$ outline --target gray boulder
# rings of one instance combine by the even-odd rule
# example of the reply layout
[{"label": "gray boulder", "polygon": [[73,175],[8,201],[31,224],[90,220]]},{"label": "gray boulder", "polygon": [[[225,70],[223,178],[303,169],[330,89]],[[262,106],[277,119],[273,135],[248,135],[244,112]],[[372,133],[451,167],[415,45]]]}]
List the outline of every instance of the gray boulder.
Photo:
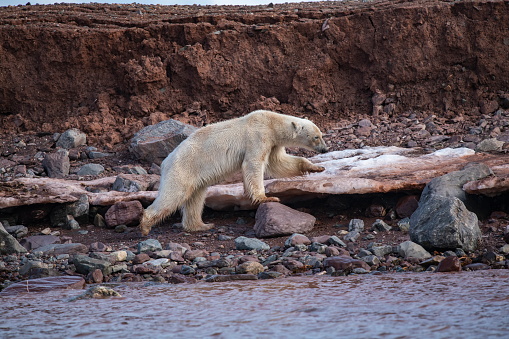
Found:
[{"label": "gray boulder", "polygon": [[68,149],[74,148],[86,144],[86,134],[74,128],[75,129],[70,129],[61,134],[56,144],[57,147]]},{"label": "gray boulder", "polygon": [[491,170],[484,164],[469,164],[462,170],[446,174],[430,181],[423,191],[417,210],[411,215],[409,234],[412,241],[418,243],[428,250],[446,250],[460,248],[466,251],[474,251],[481,241],[481,233],[476,215],[468,210],[464,203],[468,201],[468,195],[462,190],[463,185],[468,182],[481,179],[491,174]]},{"label": "gray boulder", "polygon": [[5,255],[23,253],[27,252],[27,251],[24,247],[20,245],[18,241],[4,229],[4,228],[1,222],[0,225],[0,254],[7,254]]},{"label": "gray boulder", "polygon": [[132,153],[139,159],[145,160],[160,165],[167,156],[170,153],[184,140],[197,129],[196,127],[182,123],[176,120],[170,119],[157,124],[145,127],[135,134],[131,141],[129,148]]},{"label": "gray boulder", "polygon": [[353,231],[362,232],[364,229],[364,221],[360,219],[351,219],[348,226],[348,230],[349,232]]},{"label": "gray boulder", "polygon": [[457,248],[461,248],[468,252],[475,250],[480,243],[482,234],[478,224],[478,219],[475,213],[468,211],[464,204],[460,199],[453,197],[435,197],[432,199],[428,199],[426,204],[422,204],[410,218],[410,236],[411,240],[430,250],[453,250]]},{"label": "gray boulder", "polygon": [[95,270],[98,269],[102,271],[103,275],[107,275],[111,274],[112,269],[111,268],[111,264],[109,261],[98,259],[92,258],[86,255],[75,255],[72,262],[76,268],[76,272],[81,274],[86,275]]},{"label": "gray boulder", "polygon": [[138,253],[151,252],[155,252],[160,251],[162,250],[162,246],[160,242],[156,239],[148,239],[144,241],[142,241],[137,245]]},{"label": "gray boulder", "polygon": [[316,219],[315,217],[309,214],[295,210],[282,204],[275,202],[269,202],[260,205],[255,216],[256,221],[254,227],[255,233],[257,237],[269,237],[286,235],[290,235],[296,233],[303,233],[311,231],[313,229]]}]

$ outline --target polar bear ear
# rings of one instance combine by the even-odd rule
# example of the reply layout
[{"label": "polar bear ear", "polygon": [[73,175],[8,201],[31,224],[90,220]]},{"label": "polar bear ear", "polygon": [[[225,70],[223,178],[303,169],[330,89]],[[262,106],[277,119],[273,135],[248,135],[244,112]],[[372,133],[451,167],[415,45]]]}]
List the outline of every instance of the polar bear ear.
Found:
[{"label": "polar bear ear", "polygon": [[293,121],[291,122],[292,126],[292,138],[296,138],[298,134],[299,126],[296,122]]}]

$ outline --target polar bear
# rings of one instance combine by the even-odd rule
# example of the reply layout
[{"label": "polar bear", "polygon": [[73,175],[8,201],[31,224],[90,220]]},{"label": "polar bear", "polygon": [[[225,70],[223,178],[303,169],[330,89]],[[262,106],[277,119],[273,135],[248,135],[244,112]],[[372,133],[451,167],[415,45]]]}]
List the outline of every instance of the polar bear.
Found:
[{"label": "polar bear", "polygon": [[199,231],[211,229],[214,224],[205,224],[202,220],[202,216],[207,187],[218,183],[240,170],[242,171],[245,192],[254,204],[280,200],[276,197],[266,197],[263,180],[265,176],[276,178],[297,176],[312,172],[325,171],[324,167],[316,165],[304,158],[287,154],[284,147],[299,147],[323,153],[328,151],[319,129],[315,124],[308,120],[264,110],[258,110],[241,117],[209,125],[194,132],[167,156],[161,165],[161,178],[158,195],[154,202],[145,210],[140,223],[141,235],[148,235],[152,226],[181,208],[183,229],[187,231]]}]

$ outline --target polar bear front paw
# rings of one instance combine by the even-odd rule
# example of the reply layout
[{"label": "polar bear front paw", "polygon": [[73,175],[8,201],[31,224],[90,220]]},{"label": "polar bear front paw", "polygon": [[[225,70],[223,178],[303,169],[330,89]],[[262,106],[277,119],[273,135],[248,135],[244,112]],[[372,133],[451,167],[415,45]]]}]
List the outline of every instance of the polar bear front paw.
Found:
[{"label": "polar bear front paw", "polygon": [[325,167],[321,166],[314,166],[308,171],[311,173],[316,173],[325,171]]},{"label": "polar bear front paw", "polygon": [[265,198],[258,199],[259,204],[265,203],[268,202],[280,202],[280,199],[276,197],[263,197]]}]

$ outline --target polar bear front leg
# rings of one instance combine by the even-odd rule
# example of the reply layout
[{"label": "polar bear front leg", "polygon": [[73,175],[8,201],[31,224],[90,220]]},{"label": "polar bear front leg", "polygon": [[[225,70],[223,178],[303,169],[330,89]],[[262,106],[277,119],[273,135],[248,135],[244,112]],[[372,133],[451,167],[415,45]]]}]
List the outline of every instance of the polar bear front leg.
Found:
[{"label": "polar bear front leg", "polygon": [[265,190],[263,181],[264,177],[264,173],[265,161],[244,161],[242,165],[242,169],[244,182],[244,189],[246,194],[251,200],[255,204],[259,204],[267,202],[280,202],[279,198],[275,197],[267,197],[265,194]]},{"label": "polar bear front leg", "polygon": [[203,231],[208,230],[214,227],[213,223],[205,224],[202,220],[202,215],[206,193],[206,187],[196,190],[191,196],[184,204],[182,208],[182,221],[183,227],[185,231]]},{"label": "polar bear front leg", "polygon": [[300,158],[301,160],[299,166],[300,171],[304,174],[307,173],[312,173],[321,172],[325,171],[325,167],[318,165],[316,165],[312,163],[308,160],[304,158]]}]

